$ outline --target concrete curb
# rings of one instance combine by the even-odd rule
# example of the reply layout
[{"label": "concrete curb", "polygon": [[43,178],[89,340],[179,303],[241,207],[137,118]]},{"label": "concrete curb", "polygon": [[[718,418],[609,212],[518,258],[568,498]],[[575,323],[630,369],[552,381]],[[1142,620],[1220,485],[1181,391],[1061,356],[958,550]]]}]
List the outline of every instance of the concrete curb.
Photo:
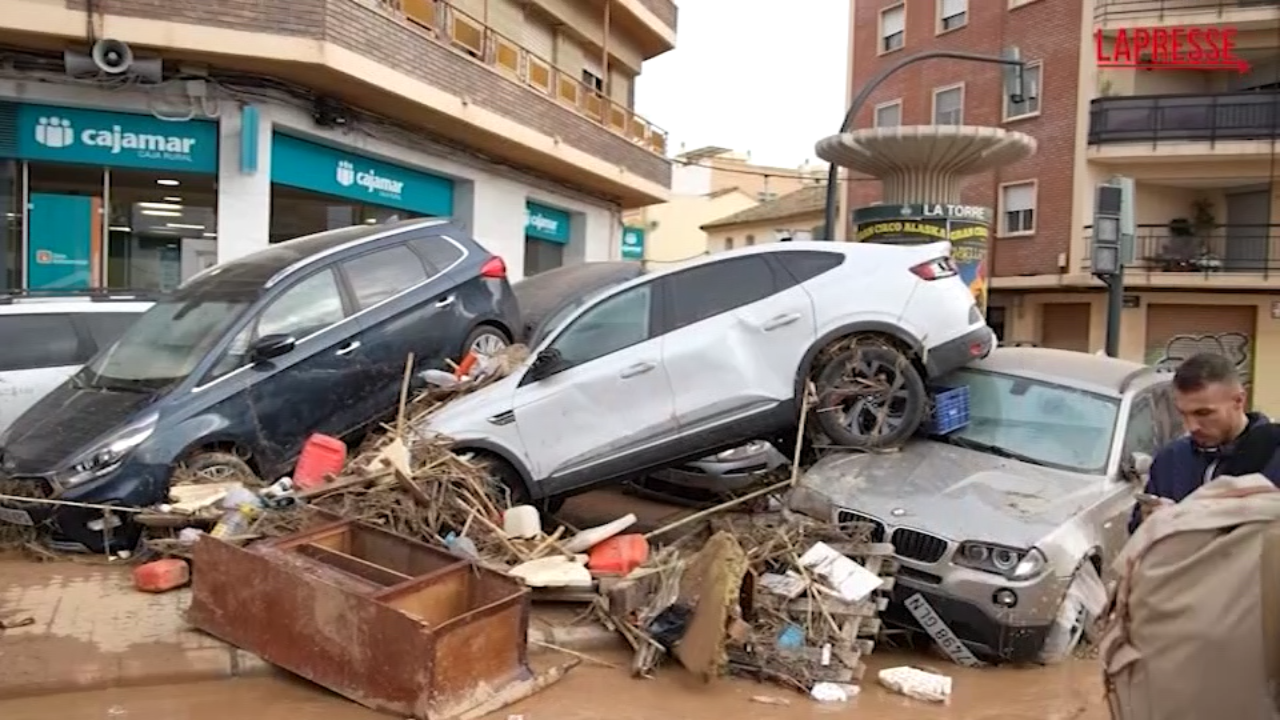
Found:
[{"label": "concrete curb", "polygon": [[142,652],[133,657],[126,653],[119,657],[102,656],[99,664],[68,664],[61,669],[47,666],[39,673],[24,672],[22,668],[9,667],[0,673],[0,700],[55,694],[100,690],[124,687],[143,687],[245,677],[265,676],[276,672],[276,668],[253,654],[231,647],[189,649],[183,653],[181,662],[175,663],[172,656],[163,658],[163,662],[149,661]]}]

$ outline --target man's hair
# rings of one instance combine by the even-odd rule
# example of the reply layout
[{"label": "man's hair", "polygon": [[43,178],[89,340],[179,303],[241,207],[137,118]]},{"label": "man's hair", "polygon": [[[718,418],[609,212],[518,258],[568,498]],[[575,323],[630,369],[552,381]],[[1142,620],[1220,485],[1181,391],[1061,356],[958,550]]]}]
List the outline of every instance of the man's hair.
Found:
[{"label": "man's hair", "polygon": [[1186,359],[1178,366],[1172,381],[1175,389],[1181,392],[1194,392],[1212,384],[1235,384],[1239,382],[1239,374],[1233,362],[1227,358],[1217,353],[1206,352],[1196,354]]}]

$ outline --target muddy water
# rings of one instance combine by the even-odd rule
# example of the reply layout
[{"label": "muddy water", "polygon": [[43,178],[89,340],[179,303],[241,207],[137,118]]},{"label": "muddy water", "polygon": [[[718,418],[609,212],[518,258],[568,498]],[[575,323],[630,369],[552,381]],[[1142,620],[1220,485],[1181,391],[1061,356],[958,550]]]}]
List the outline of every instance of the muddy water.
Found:
[{"label": "muddy water", "polygon": [[[600,667],[579,666],[561,683],[526,701],[490,716],[498,720],[521,714],[524,720],[704,720],[731,716],[751,720],[786,720],[854,716],[884,720],[924,720],[950,718],[969,720],[1109,720],[1101,697],[1096,663],[1082,659],[1057,668],[963,670],[916,654],[876,653],[861,695],[849,703],[822,705],[772,686],[737,680],[721,681],[707,687],[690,679],[675,667],[663,667],[654,680],[631,680],[623,671]],[[231,720],[242,717],[257,720],[384,720],[387,716],[367,711],[306,682],[282,674],[277,677],[221,681],[154,688],[136,688],[0,702],[0,716],[8,720]],[[954,676],[954,697],[948,706],[934,706],[888,693],[873,682],[875,669],[900,664],[927,665]],[[782,698],[791,702],[785,706],[759,703],[752,696]]]}]

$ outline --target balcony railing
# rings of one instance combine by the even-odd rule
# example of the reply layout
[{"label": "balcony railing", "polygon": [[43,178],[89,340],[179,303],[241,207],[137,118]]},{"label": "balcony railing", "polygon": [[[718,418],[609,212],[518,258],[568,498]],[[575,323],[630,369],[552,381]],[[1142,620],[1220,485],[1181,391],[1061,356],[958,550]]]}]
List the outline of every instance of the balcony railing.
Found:
[{"label": "balcony railing", "polygon": [[1096,98],[1092,101],[1090,112],[1089,144],[1177,141],[1202,141],[1268,139],[1276,135],[1280,122],[1280,93],[1262,91],[1203,95],[1169,95]]},{"label": "balcony railing", "polygon": [[593,87],[584,83],[578,74],[558,69],[554,63],[533,53],[470,15],[441,0],[377,0],[379,5],[425,33],[430,39],[492,68],[513,82],[554,100],[607,129],[659,155],[665,156],[667,151],[667,133]]},{"label": "balcony railing", "polygon": [[[1172,231],[1168,226],[1139,226],[1136,230],[1132,248],[1126,248],[1126,268],[1147,273],[1200,273],[1211,279],[1216,276],[1241,274],[1260,275],[1266,278],[1275,272],[1280,278],[1280,225],[1265,225],[1227,224],[1186,234]],[[1081,270],[1087,272],[1089,268],[1092,228],[1086,227],[1086,250]]]},{"label": "balcony railing", "polygon": [[1181,15],[1215,12],[1221,16],[1232,10],[1241,9],[1273,7],[1280,5],[1279,0],[1095,0],[1094,13],[1095,20],[1122,20],[1138,16],[1157,15],[1175,20]]}]

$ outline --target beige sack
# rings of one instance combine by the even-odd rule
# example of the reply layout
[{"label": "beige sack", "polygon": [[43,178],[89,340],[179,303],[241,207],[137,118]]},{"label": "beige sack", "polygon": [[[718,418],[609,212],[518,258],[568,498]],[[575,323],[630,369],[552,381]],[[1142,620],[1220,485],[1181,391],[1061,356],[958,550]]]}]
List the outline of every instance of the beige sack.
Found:
[{"label": "beige sack", "polygon": [[1112,598],[1112,614],[1100,645],[1106,691],[1113,720],[1280,720],[1280,715],[1271,699],[1265,647],[1275,641],[1264,637],[1261,583],[1263,540],[1280,516],[1280,491],[1261,474],[1220,478],[1202,486],[1176,506],[1157,511],[1142,524],[1115,561],[1119,579]]}]

